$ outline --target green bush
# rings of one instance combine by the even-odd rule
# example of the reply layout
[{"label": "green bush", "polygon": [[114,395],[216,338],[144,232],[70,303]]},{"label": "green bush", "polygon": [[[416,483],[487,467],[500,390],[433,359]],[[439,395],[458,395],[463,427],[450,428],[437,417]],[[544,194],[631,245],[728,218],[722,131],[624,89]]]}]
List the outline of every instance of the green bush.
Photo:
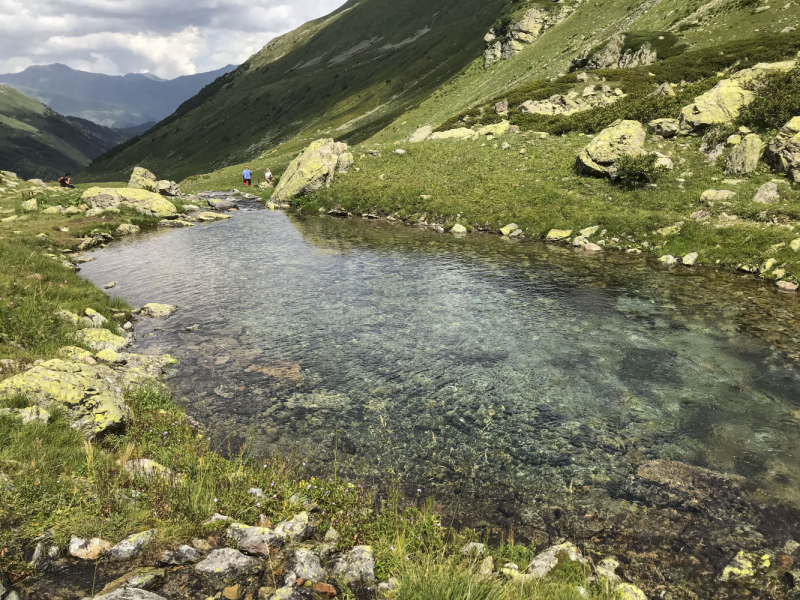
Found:
[{"label": "green bush", "polygon": [[648,154],[641,156],[625,156],[618,161],[617,176],[614,181],[625,188],[638,188],[650,184],[655,183],[666,170],[665,166],[656,165],[658,158],[655,154]]},{"label": "green bush", "polygon": [[777,73],[769,75],[752,86],[756,94],[754,101],[742,110],[737,121],[738,124],[761,129],[779,129],[794,117],[800,115],[800,69],[795,69],[787,73]]}]

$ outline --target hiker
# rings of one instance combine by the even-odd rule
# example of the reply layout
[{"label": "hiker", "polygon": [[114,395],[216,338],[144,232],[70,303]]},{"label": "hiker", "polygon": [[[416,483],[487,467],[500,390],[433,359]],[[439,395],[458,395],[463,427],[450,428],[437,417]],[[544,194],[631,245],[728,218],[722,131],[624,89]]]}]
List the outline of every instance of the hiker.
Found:
[{"label": "hiker", "polygon": [[252,185],[251,181],[252,179],[252,174],[249,167],[250,166],[246,166],[242,174],[243,176],[243,186],[246,187],[251,187]]},{"label": "hiker", "polygon": [[267,183],[271,186],[273,183],[273,176],[269,168],[267,167],[265,174],[265,178]]},{"label": "hiker", "polygon": [[73,189],[75,189],[75,186],[71,184],[71,177],[69,173],[66,173],[64,176],[58,179],[58,183],[60,183],[61,187]]}]

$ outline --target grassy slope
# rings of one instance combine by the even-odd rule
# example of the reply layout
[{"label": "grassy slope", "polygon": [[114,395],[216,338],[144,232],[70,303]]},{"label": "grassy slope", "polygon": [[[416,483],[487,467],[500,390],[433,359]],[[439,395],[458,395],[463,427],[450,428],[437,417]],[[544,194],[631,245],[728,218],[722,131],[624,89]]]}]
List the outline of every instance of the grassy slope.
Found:
[{"label": "grassy slope", "polygon": [[13,171],[25,178],[53,179],[68,171],[74,174],[85,168],[94,157],[124,140],[125,135],[82,119],[67,117],[55,113],[39,102],[23,95],[10,87],[0,86],[0,169]]},{"label": "grassy slope", "polygon": [[[453,2],[449,0],[410,0],[400,3],[387,0],[365,0],[346,4],[337,18],[330,19],[311,35],[298,36],[288,53],[272,61],[274,50],[257,55],[234,72],[217,81],[163,122],[157,129],[96,161],[86,174],[96,179],[120,178],[139,162],[166,177],[183,177],[248,160],[281,143],[299,135],[293,148],[299,148],[305,140],[326,135],[353,141],[368,137],[424,98],[482,52],[482,38],[495,19],[504,0]],[[355,53],[360,43],[371,40],[369,47]]]}]

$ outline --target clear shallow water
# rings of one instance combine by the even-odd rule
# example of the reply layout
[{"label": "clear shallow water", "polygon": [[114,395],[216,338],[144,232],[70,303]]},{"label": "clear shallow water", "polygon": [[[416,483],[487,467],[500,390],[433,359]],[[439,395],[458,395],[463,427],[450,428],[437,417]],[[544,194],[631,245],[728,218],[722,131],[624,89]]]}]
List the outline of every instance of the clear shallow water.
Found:
[{"label": "clear shallow water", "polygon": [[624,497],[621,491],[643,461],[665,457],[745,477],[750,495],[762,502],[800,502],[800,405],[800,371],[795,363],[797,299],[727,273],[681,270],[677,276],[625,257],[590,257],[564,249],[477,235],[459,239],[392,224],[323,218],[297,219],[276,211],[241,212],[227,222],[124,239],[96,253],[97,260],[82,266],[82,273],[98,285],[118,281],[114,292],[136,306],[152,301],[179,305],[180,311],[169,320],[137,324],[137,352],[170,352],[182,361],[171,380],[191,414],[206,424],[221,444],[244,441],[252,431],[258,452],[293,451],[318,469],[336,464],[381,481],[398,475],[409,490],[472,506],[472,522],[499,516],[525,520],[526,505],[570,496],[570,490],[582,490],[600,503]]}]

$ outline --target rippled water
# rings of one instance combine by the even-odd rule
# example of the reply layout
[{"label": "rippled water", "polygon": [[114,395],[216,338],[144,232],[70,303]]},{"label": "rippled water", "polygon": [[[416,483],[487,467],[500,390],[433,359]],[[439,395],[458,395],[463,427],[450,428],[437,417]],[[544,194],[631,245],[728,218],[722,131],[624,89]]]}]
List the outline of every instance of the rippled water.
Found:
[{"label": "rippled water", "polygon": [[227,222],[124,239],[97,253],[97,260],[83,266],[83,274],[99,285],[117,280],[114,292],[137,306],[151,301],[177,304],[181,310],[169,320],[138,324],[138,352],[170,352],[182,361],[172,380],[191,413],[220,438],[239,442],[253,433],[258,451],[293,451],[317,468],[335,463],[369,478],[401,477],[408,490],[447,499],[460,498],[490,515],[514,516],[530,502],[564,496],[577,489],[592,490],[612,499],[645,459],[670,458],[745,477],[750,494],[761,501],[798,503],[800,491],[800,446],[795,442],[800,426],[800,372],[795,361],[797,298],[728,273],[683,269],[671,274],[623,256],[592,257],[565,249],[476,235],[459,239],[383,222],[290,217],[278,211],[241,212]]}]

